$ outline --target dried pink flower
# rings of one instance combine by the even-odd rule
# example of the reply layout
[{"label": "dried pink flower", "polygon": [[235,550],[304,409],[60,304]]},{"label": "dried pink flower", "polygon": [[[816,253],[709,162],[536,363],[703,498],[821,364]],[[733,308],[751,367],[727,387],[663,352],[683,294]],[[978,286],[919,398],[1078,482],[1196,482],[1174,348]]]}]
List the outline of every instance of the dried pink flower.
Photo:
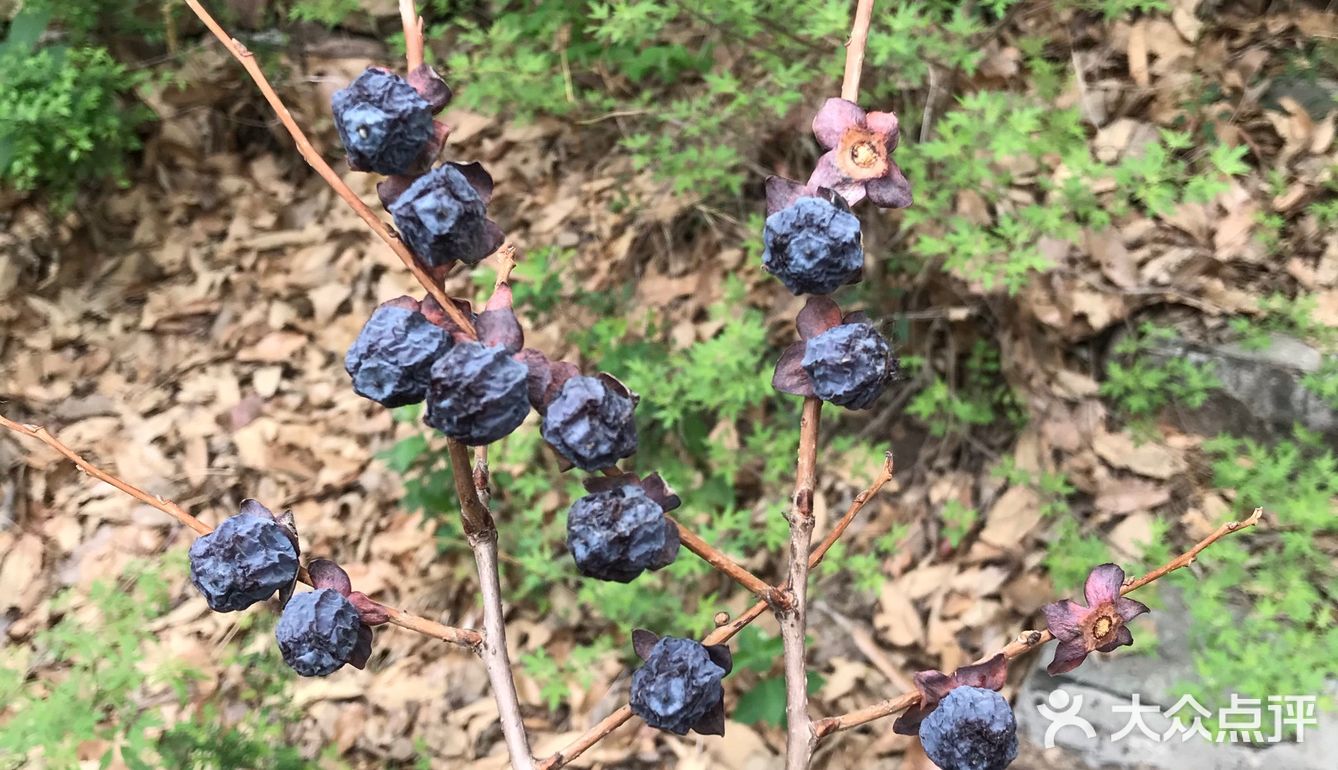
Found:
[{"label": "dried pink flower", "polygon": [[813,120],[813,131],[819,141],[828,152],[823,155],[808,182],[809,186],[826,187],[840,193],[852,206],[866,197],[881,208],[904,208],[912,204],[910,184],[891,156],[898,143],[899,126],[896,114],[888,112],[867,112],[852,102],[838,98],[829,98]]},{"label": "dried pink flower", "polygon": [[913,678],[915,686],[920,696],[919,702],[901,714],[893,725],[894,732],[903,735],[916,735],[923,720],[936,709],[940,701],[956,688],[966,686],[999,691],[1007,680],[1008,660],[1002,652],[985,661],[961,667],[949,675],[936,670],[929,670],[916,673]]},{"label": "dried pink flower", "polygon": [[1133,636],[1125,624],[1139,615],[1149,612],[1149,608],[1140,602],[1121,596],[1125,573],[1118,565],[1107,563],[1094,568],[1087,577],[1084,592],[1088,606],[1084,607],[1071,600],[1062,600],[1043,607],[1049,630],[1060,641],[1055,655],[1047,670],[1053,676],[1072,670],[1080,665],[1092,651],[1110,652],[1119,647],[1133,644]]}]

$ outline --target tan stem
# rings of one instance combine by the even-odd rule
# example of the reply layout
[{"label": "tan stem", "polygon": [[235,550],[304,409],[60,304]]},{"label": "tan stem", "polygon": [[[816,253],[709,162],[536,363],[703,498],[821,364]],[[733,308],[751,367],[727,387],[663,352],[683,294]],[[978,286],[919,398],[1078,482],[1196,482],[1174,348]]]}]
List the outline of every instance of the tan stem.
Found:
[{"label": "tan stem", "polygon": [[[167,514],[199,535],[209,534],[213,529],[173,502],[147,492],[101,469],[85,459],[41,426],[21,424],[0,416],[0,426],[12,432],[37,439],[64,456],[86,474],[112,486],[128,496]],[[481,635],[473,630],[450,627],[383,604],[379,604],[394,625],[453,644],[478,649],[482,641]],[[302,581],[311,584],[304,568],[298,576]]]},{"label": "tan stem", "polygon": [[[538,770],[554,770],[564,767],[634,717],[629,707],[624,705],[587,730],[584,734],[567,746],[539,763]],[[873,498],[892,477],[892,463],[890,454],[881,472],[871,485],[855,498],[835,528],[809,556],[809,568],[816,566],[867,503]],[[768,601],[758,601],[735,620],[719,627],[706,636],[701,642],[706,645],[722,644],[729,641],[748,625],[766,612],[769,606]]]},{"label": "tan stem", "polygon": [[858,0],[858,2],[850,36],[848,41],[841,97],[847,101],[858,102],[859,88],[873,7],[873,0]]},{"label": "tan stem", "polygon": [[399,8],[405,41],[407,70],[411,72],[416,69],[424,63],[424,50],[423,23],[416,11],[414,0],[399,0]]},{"label": "tan stem", "polygon": [[787,743],[786,764],[787,770],[807,770],[815,741],[808,712],[807,677],[805,646],[806,622],[806,604],[811,536],[814,525],[813,504],[816,482],[816,463],[822,401],[814,397],[805,398],[801,417],[795,491],[789,516],[790,540],[788,578],[785,590],[773,607],[780,625],[786,690]]},{"label": "tan stem", "polygon": [[[891,699],[879,702],[850,713],[820,720],[815,723],[815,734],[819,740],[834,733],[856,727],[904,711],[919,702],[919,693],[912,691]],[[1126,583],[1121,590],[1121,596],[1149,584],[1172,572],[1191,565],[1201,552],[1227,535],[1257,525],[1262,515],[1262,508],[1257,508],[1248,519],[1225,523],[1189,550],[1140,578]],[[1001,650],[981,658],[981,662],[1001,653],[1010,661],[1032,650],[1055,638],[1048,630],[1027,630]]]},{"label": "tan stem", "polygon": [[681,544],[701,558],[718,571],[727,576],[760,598],[768,599],[774,591],[773,587],[749,571],[672,517],[668,517],[677,527]]},{"label": "tan stem", "polygon": [[481,499],[474,482],[474,473],[469,449],[457,440],[448,438],[447,443],[448,455],[452,470],[453,481],[461,508],[461,522],[464,533],[471,538],[481,536],[490,531],[495,531],[495,524],[490,511]]},{"label": "tan stem", "polygon": [[484,635],[481,653],[499,712],[499,720],[510,757],[513,770],[534,770],[535,766],[522,716],[507,647],[504,612],[501,597],[498,563],[497,533],[495,529],[469,539],[476,561],[484,610]]},{"label": "tan stem", "polygon": [[418,265],[413,254],[404,243],[353,191],[314,148],[270,84],[249,50],[239,41],[229,35],[197,0],[186,0],[187,4],[217,39],[221,41],[234,58],[241,63],[294,141],[300,154],[345,203],[387,244],[420,284],[441,306],[454,323],[472,337],[477,336],[471,321],[449,298],[442,287]]}]

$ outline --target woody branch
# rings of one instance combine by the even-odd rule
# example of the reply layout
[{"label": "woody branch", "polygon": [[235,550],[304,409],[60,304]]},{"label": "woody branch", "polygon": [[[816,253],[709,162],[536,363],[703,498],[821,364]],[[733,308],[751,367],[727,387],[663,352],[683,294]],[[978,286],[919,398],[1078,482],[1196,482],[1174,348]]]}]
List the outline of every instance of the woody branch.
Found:
[{"label": "woody branch", "polygon": [[[1184,553],[1141,577],[1124,584],[1119,593],[1126,595],[1194,562],[1200,553],[1224,537],[1257,525],[1262,517],[1263,509],[1258,508],[1245,520],[1225,523]],[[837,732],[849,729],[905,711],[918,703],[920,699],[919,693],[913,691],[846,714],[820,720],[814,724],[815,737],[819,740]],[[1000,650],[982,658],[980,662],[1001,654],[1010,661],[1054,639],[1049,630],[1029,630],[1023,632],[1012,642]]]}]

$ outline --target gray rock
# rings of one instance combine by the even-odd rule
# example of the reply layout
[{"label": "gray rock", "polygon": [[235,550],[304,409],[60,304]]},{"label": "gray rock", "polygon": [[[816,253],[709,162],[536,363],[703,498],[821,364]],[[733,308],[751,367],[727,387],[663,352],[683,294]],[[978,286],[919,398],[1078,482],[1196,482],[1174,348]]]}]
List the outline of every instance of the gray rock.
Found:
[{"label": "gray rock", "polygon": [[[1095,655],[1070,674],[1052,678],[1043,670],[1053,654],[1054,641],[1043,649],[1035,668],[1019,691],[1015,707],[1019,736],[1032,746],[1067,752],[1074,768],[1150,768],[1172,770],[1254,770],[1258,768],[1286,768],[1290,770],[1333,770],[1338,752],[1338,713],[1317,710],[1318,725],[1307,728],[1302,742],[1253,744],[1215,743],[1195,734],[1185,741],[1179,733],[1162,739],[1174,723],[1162,714],[1176,704],[1175,683],[1192,679],[1195,674],[1184,627],[1174,623],[1158,625],[1158,648],[1153,655],[1138,654],[1139,649],[1111,657]],[[1130,705],[1136,692],[1143,706],[1157,708],[1159,712],[1146,714],[1142,721],[1159,737],[1155,740],[1136,728],[1118,741],[1111,740],[1131,723]],[[1045,716],[1072,711],[1081,698],[1076,714],[1092,726],[1092,737],[1076,725],[1053,729],[1062,721]],[[1166,606],[1159,614],[1180,617],[1188,615],[1177,593],[1163,589]],[[1272,731],[1271,713],[1262,706],[1265,740]],[[1152,636],[1140,637],[1134,623],[1135,642],[1146,644]],[[1186,707],[1179,711],[1192,722],[1193,709]],[[1338,697],[1338,682],[1332,682],[1331,694]]]},{"label": "gray rock", "polygon": [[1222,433],[1257,436],[1276,431],[1287,434],[1296,423],[1311,431],[1338,438],[1338,413],[1325,400],[1302,384],[1303,377],[1322,368],[1325,357],[1320,351],[1293,337],[1274,334],[1265,348],[1253,349],[1237,344],[1202,346],[1184,342],[1171,343],[1154,351],[1152,355],[1163,358],[1184,358],[1194,363],[1211,367],[1221,384],[1201,408],[1177,407],[1176,415],[1185,430],[1206,435]]}]

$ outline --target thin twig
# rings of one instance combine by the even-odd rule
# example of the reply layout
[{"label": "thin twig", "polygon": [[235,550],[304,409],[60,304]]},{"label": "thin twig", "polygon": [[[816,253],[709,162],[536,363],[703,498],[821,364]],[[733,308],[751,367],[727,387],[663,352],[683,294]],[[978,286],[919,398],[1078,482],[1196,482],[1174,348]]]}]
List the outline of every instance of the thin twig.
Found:
[{"label": "thin twig", "polygon": [[411,72],[424,63],[424,51],[423,20],[417,15],[414,0],[399,0],[399,8],[405,41],[407,68]]},{"label": "thin twig", "polygon": [[[115,488],[128,496],[167,514],[199,535],[210,534],[212,528],[189,513],[176,503],[145,491],[101,469],[85,459],[41,426],[21,424],[0,416],[0,426],[15,433],[37,439],[64,456],[86,474]],[[482,636],[474,630],[450,627],[383,604],[381,608],[389,617],[392,624],[447,642],[477,650],[482,644]],[[303,581],[309,583],[305,570],[298,575]]]},{"label": "thin twig", "polygon": [[472,322],[449,298],[442,287],[418,265],[413,254],[404,243],[353,191],[314,148],[270,84],[249,50],[239,41],[231,37],[203,7],[197,0],[186,0],[187,4],[211,32],[242,65],[293,139],[300,154],[350,208],[389,246],[427,292],[440,304],[447,315],[470,336],[476,336]]},{"label": "thin twig", "polygon": [[452,471],[454,485],[461,508],[461,520],[464,533],[471,538],[485,535],[489,531],[495,531],[495,524],[490,511],[480,498],[474,483],[474,477],[469,449],[465,445],[454,439],[448,438],[446,443]]},{"label": "thin twig", "polygon": [[481,653],[499,712],[499,720],[510,757],[513,770],[534,770],[535,766],[522,716],[507,647],[504,612],[502,603],[497,555],[497,533],[495,529],[476,537],[469,537],[476,561],[484,610],[484,635]]},{"label": "thin twig", "polygon": [[[624,705],[587,730],[582,736],[538,764],[538,770],[556,770],[565,766],[631,719],[633,715],[629,707]],[[825,555],[858,514],[892,477],[892,465],[890,454],[881,471],[868,488],[855,497],[848,509],[831,533],[813,551],[809,557],[810,569],[820,563]],[[767,601],[758,601],[736,619],[715,629],[701,641],[706,645],[724,644],[730,640],[752,622],[765,613],[770,605]]]},{"label": "thin twig", "polygon": [[789,770],[807,770],[815,741],[808,712],[807,673],[805,649],[807,588],[809,569],[808,557],[814,523],[813,504],[816,482],[816,461],[822,401],[815,397],[807,397],[804,402],[801,418],[795,490],[789,516],[790,534],[789,564],[787,585],[773,606],[780,626],[786,689],[787,742],[786,765]]},{"label": "thin twig", "polygon": [[475,480],[469,449],[457,440],[447,438],[447,447],[454,483],[461,508],[461,523],[475,557],[484,612],[484,630],[481,654],[498,709],[500,724],[514,770],[533,770],[534,763],[522,717],[507,645],[504,613],[501,596],[498,562],[497,532],[492,514],[481,498]]},{"label": "thin twig", "polygon": [[869,28],[872,16],[873,0],[858,0],[850,37],[847,43],[847,51],[841,95],[842,98],[852,102],[857,102]]},{"label": "thin twig", "polygon": [[730,578],[760,598],[767,599],[773,594],[774,588],[726,555],[672,517],[668,517],[678,529],[680,542],[692,552],[697,555],[718,571]]},{"label": "thin twig", "polygon": [[[919,692],[911,691],[895,698],[886,700],[847,714],[819,720],[814,727],[818,740],[834,733],[856,727],[884,717],[899,713],[915,705],[919,700]],[[1188,551],[1138,579],[1126,583],[1121,590],[1122,596],[1149,584],[1174,571],[1188,566],[1194,562],[1199,553],[1227,535],[1257,525],[1263,513],[1262,508],[1257,508],[1248,519],[1225,523]],[[1054,638],[1048,630],[1028,630],[1019,635],[1015,640],[997,652],[984,657],[982,661],[1001,653],[1011,660],[1033,650]]]}]

